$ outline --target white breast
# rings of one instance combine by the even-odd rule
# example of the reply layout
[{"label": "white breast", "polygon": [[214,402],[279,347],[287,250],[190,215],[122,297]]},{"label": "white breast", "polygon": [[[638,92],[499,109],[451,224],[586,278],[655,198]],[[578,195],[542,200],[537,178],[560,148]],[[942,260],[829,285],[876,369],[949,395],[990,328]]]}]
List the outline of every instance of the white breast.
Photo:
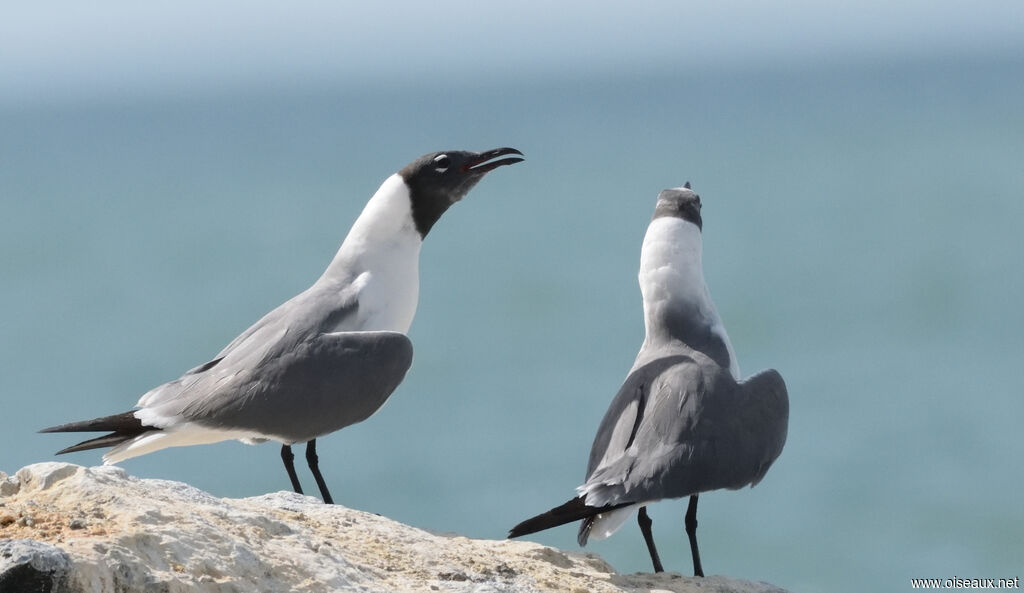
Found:
[{"label": "white breast", "polygon": [[411,325],[418,303],[418,265],[422,239],[413,221],[408,187],[400,176],[396,174],[388,178],[370,200],[356,221],[331,264],[319,281],[326,282],[345,279],[346,291],[351,291],[359,303],[356,316],[346,319],[335,331],[371,331],[388,330],[406,333]]},{"label": "white breast", "polygon": [[354,327],[350,330],[371,331],[381,331],[385,330],[407,333],[413,320],[418,304],[418,249],[417,254],[411,256],[407,253],[397,254],[402,256],[383,261],[367,262],[367,269],[360,277],[366,279],[358,296],[359,306]]}]

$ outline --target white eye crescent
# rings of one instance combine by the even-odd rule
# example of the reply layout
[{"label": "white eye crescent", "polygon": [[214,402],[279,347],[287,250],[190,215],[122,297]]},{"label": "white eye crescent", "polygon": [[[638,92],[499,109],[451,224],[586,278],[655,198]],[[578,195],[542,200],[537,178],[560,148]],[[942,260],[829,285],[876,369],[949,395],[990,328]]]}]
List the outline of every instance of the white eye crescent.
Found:
[{"label": "white eye crescent", "polygon": [[440,173],[444,173],[449,168],[450,164],[450,158],[445,154],[441,154],[434,158],[435,171]]}]

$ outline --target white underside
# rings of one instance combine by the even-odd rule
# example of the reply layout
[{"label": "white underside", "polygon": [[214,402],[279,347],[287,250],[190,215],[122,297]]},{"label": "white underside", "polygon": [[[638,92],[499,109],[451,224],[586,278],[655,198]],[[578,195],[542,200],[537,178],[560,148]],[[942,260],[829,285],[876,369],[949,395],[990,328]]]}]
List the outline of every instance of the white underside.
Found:
[{"label": "white underside", "polygon": [[640,507],[645,506],[646,503],[639,503],[608,512],[595,515],[589,536],[589,539],[600,541],[612,535],[626,523]]},{"label": "white underside", "polygon": [[212,429],[187,422],[162,430],[147,432],[112,448],[103,457],[104,464],[109,465],[166,448],[214,443],[231,439],[239,440],[247,444],[255,444],[267,440],[278,440],[273,437],[248,431],[237,430]]}]

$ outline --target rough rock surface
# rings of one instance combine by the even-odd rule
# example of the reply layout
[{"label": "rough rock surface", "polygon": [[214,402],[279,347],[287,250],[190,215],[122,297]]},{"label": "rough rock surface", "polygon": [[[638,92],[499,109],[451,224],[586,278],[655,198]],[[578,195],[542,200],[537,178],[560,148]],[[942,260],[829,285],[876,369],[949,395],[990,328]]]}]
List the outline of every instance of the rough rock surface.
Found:
[{"label": "rough rock surface", "polygon": [[774,586],[716,576],[700,579],[671,574],[620,575],[596,555],[569,553],[529,542],[473,540],[464,537],[432,534],[385,518],[284,491],[247,499],[220,499],[180,482],[134,478],[116,466],[87,468],[64,463],[40,463],[23,468],[12,477],[0,472],[0,593],[159,592],[319,592],[342,591],[377,592],[529,592],[594,593],[628,591],[726,593],[786,593]]}]

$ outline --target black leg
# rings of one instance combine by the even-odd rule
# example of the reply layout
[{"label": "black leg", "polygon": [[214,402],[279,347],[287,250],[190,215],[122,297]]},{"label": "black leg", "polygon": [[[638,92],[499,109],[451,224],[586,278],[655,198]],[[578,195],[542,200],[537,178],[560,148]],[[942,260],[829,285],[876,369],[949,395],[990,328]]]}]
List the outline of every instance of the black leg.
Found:
[{"label": "black leg", "polygon": [[303,491],[300,484],[293,464],[294,456],[290,446],[286,444],[282,446],[281,452],[281,456],[292,485],[293,489],[296,493],[303,494]]},{"label": "black leg", "polygon": [[321,493],[324,503],[329,504],[333,504],[333,500],[329,492],[318,466],[318,457],[316,451],[316,439],[308,441],[306,449],[306,459],[315,479]]},{"label": "black leg", "polygon": [[698,497],[697,495],[692,495],[689,500],[688,508],[685,518],[685,528],[689,539],[692,555],[695,576],[703,577],[704,575],[701,564],[696,536],[697,522],[696,516]]},{"label": "black leg", "polygon": [[649,552],[651,557],[655,573],[663,572],[663,567],[653,539],[652,528],[652,521],[649,517],[646,511],[646,507],[640,507],[638,514],[638,522]]}]

